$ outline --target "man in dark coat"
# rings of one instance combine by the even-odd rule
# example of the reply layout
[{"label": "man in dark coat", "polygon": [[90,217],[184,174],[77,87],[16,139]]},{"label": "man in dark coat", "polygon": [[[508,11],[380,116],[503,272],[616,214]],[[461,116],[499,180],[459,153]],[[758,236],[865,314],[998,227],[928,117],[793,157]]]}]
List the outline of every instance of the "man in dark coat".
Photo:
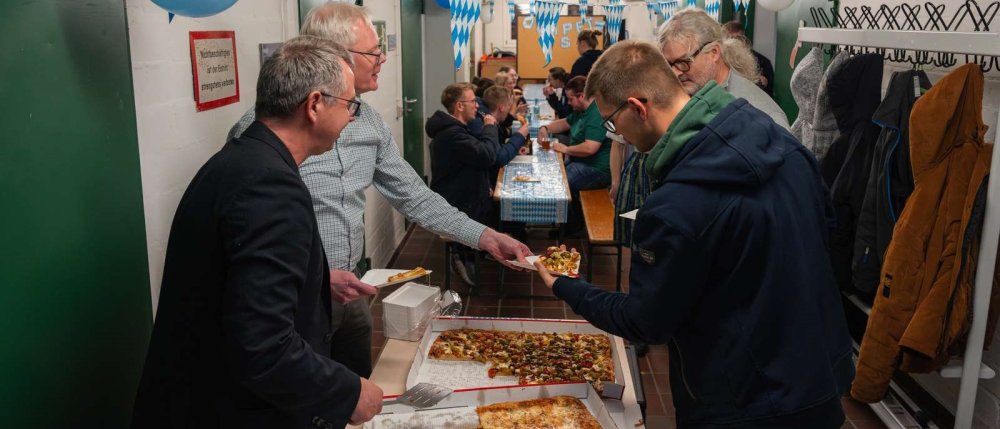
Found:
[{"label": "man in dark coat", "polygon": [[[327,39],[304,36],[288,41],[262,65],[257,86],[256,120],[241,137],[230,141],[199,170],[180,201],[171,229],[157,315],[133,412],[132,428],[343,428],[348,422],[362,423],[381,410],[382,390],[330,358],[330,276],[308,190],[300,178],[298,167],[307,157],[329,151],[340,133],[357,112],[350,53]],[[371,286],[361,293],[374,294]]]},{"label": "man in dark coat", "polygon": [[595,98],[608,130],[618,132],[638,150],[649,153],[646,165],[654,189],[636,215],[629,293],[613,293],[569,277],[554,278],[537,263],[541,279],[576,312],[597,327],[632,341],[670,345],[670,378],[678,428],[839,428],[845,420],[840,400],[853,378],[852,347],[826,248],[829,216],[825,187],[814,157],[786,130],[764,113],[711,82],[689,97],[656,47],[644,42],[622,41],[605,52],[590,72],[586,93]]},{"label": "man in dark coat", "polygon": [[[493,223],[490,171],[496,160],[500,145],[497,120],[490,114],[483,115],[481,132],[473,134],[468,125],[477,118],[478,102],[472,85],[465,83],[450,84],[442,91],[441,102],[448,112],[438,111],[430,117],[425,125],[425,131],[431,139],[430,147],[431,169],[432,175],[430,188],[442,196],[449,203],[479,223],[489,224]],[[474,250],[463,246],[462,257],[456,255],[452,261],[448,261],[455,272],[463,281],[471,285],[474,277]]]}]

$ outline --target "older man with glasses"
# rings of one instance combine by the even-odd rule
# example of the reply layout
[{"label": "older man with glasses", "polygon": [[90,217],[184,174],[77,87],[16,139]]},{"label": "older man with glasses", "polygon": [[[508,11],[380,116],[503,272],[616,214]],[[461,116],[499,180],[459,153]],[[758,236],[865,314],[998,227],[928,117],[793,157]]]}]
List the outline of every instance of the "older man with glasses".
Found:
[{"label": "older man with glasses", "polygon": [[694,95],[710,81],[714,81],[731,94],[739,98],[745,99],[753,106],[766,113],[778,124],[785,128],[789,128],[787,116],[768,94],[759,88],[753,80],[759,79],[760,74],[757,62],[748,46],[739,40],[726,37],[722,26],[701,9],[688,8],[680,11],[661,26],[658,37],[661,51],[686,92],[690,95]]},{"label": "older man with glasses", "polygon": [[258,117],[240,138],[228,141],[195,175],[180,201],[171,228],[157,315],[132,414],[131,428],[342,428],[349,422],[360,425],[381,411],[383,391],[371,381],[331,357],[330,336],[329,273],[310,194],[297,169],[307,157],[327,153],[357,111],[351,55],[330,40],[302,35],[286,43],[260,67],[255,108]]},{"label": "older man with glasses", "polygon": [[[395,209],[424,228],[468,246],[487,251],[498,261],[521,259],[530,253],[527,246],[474,220],[450,205],[444,198],[430,190],[401,155],[388,126],[377,111],[361,100],[360,107],[354,121],[345,128],[333,150],[322,155],[308,158],[300,168],[302,178],[311,193],[322,240],[331,271],[330,284],[333,297],[332,356],[362,376],[371,374],[371,341],[373,322],[367,299],[358,299],[375,293],[376,289],[358,280],[364,268],[359,266],[364,252],[366,190],[373,185]],[[367,10],[349,3],[333,2],[318,6],[310,11],[301,29],[302,34],[327,38],[350,50],[354,62],[355,88],[357,95],[377,90],[379,73],[387,57],[379,49],[378,38]],[[252,109],[230,131],[230,138],[239,136],[254,119]]]}]

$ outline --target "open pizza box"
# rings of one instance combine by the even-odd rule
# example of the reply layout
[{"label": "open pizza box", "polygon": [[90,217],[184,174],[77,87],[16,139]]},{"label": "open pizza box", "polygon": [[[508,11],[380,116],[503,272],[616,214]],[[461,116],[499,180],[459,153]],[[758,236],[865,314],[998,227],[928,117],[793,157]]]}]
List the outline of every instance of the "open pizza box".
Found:
[{"label": "open pizza box", "polygon": [[[551,384],[510,387],[493,387],[457,390],[432,408],[417,409],[401,404],[386,405],[380,414],[364,425],[364,429],[389,429],[398,428],[421,429],[443,428],[456,429],[476,429],[479,425],[476,407],[505,402],[564,396],[576,397],[581,400],[588,410],[605,429],[614,429],[619,427],[612,418],[604,403],[589,383],[559,383]],[[395,397],[385,397],[390,400]]]},{"label": "open pizza box", "polygon": [[465,389],[491,387],[520,387],[517,377],[497,375],[493,379],[487,375],[490,364],[471,361],[455,361],[432,359],[428,358],[428,352],[432,344],[442,331],[465,328],[509,331],[592,334],[607,335],[610,340],[612,357],[616,380],[606,380],[602,397],[617,400],[621,399],[626,385],[622,362],[625,358],[619,350],[624,350],[624,344],[622,339],[604,332],[585,321],[577,320],[499,318],[453,317],[438,317],[431,320],[424,333],[406,380],[406,389],[410,388],[421,382],[431,383],[455,389]]}]

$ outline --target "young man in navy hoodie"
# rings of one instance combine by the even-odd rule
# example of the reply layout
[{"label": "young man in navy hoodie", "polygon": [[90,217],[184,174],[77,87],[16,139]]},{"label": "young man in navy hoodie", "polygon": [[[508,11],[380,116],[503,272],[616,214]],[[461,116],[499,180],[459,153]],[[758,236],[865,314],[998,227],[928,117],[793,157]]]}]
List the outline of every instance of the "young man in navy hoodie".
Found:
[{"label": "young man in navy hoodie", "polygon": [[[483,116],[483,127],[480,135],[472,134],[467,125],[477,118],[478,102],[472,85],[467,83],[455,83],[447,86],[442,93],[441,102],[447,111],[438,111],[430,117],[425,125],[425,131],[431,139],[430,152],[432,177],[430,185],[431,190],[441,195],[450,204],[466,214],[474,221],[485,224],[492,223],[492,201],[490,195],[491,182],[489,172],[496,160],[500,148],[497,120],[490,114]],[[469,271],[473,269],[471,248],[466,248],[466,258],[450,261],[452,268],[464,282],[472,284],[472,276]]]},{"label": "young man in navy hoodie", "polygon": [[608,292],[583,281],[562,277],[557,280],[539,267],[541,277],[573,310],[601,329],[633,341],[670,346],[670,377],[678,428],[839,428],[845,420],[840,400],[854,375],[850,339],[828,257],[828,207],[825,188],[815,158],[791,135],[768,116],[711,82],[689,97],[656,47],[643,42],[623,41],[603,53],[589,75],[586,93],[595,99],[607,130],[621,134],[640,151],[650,153],[646,165],[654,188],[637,215],[628,294]]}]

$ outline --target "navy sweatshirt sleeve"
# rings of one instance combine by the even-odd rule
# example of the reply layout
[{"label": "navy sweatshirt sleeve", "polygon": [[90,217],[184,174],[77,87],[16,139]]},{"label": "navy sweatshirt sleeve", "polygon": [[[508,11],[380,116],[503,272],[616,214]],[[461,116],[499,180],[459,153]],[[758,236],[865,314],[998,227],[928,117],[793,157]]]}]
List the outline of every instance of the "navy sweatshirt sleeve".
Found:
[{"label": "navy sweatshirt sleeve", "polygon": [[558,118],[565,118],[570,112],[569,106],[553,93],[547,96],[546,100],[551,107]]},{"label": "navy sweatshirt sleeve", "polygon": [[636,227],[637,248],[632,255],[629,294],[605,291],[582,280],[559,278],[553,288],[555,295],[567,302],[575,312],[600,329],[633,341],[655,344],[665,343],[694,309],[701,295],[701,285],[705,284],[709,275],[708,258],[704,247],[662,219],[651,215],[639,217]]},{"label": "navy sweatshirt sleeve", "polygon": [[524,145],[525,139],[520,133],[513,133],[506,143],[500,145],[500,147],[497,153],[496,161],[493,167],[502,167],[509,163],[513,158],[517,156],[520,148]]}]

